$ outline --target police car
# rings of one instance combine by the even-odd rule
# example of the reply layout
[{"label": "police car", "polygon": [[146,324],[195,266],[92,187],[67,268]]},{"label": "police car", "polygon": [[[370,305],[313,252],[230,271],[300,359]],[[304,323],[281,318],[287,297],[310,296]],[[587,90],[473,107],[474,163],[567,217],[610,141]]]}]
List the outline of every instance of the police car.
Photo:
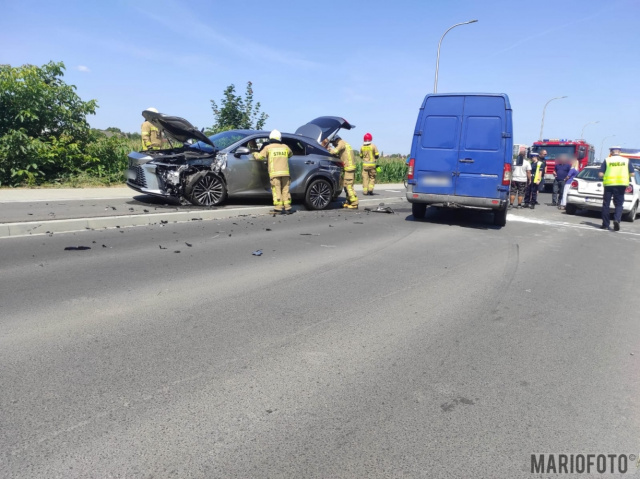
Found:
[{"label": "police car", "polygon": [[[598,174],[600,170],[600,166],[590,166],[583,169],[572,182],[567,196],[566,213],[572,215],[576,213],[578,209],[584,209],[594,211],[601,211],[604,192],[604,187],[602,179]],[[634,222],[638,212],[640,199],[640,173],[637,169],[630,179],[630,184],[625,191],[623,209],[623,219],[630,222]],[[614,206],[612,200],[611,205],[611,212],[613,212]]]}]

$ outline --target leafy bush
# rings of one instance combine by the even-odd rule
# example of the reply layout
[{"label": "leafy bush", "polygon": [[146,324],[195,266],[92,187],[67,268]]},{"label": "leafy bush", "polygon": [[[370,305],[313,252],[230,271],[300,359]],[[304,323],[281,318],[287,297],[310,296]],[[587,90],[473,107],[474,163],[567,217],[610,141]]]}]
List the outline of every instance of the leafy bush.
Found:
[{"label": "leafy bush", "polygon": [[95,113],[98,103],[94,100],[83,102],[76,93],[74,85],[68,85],[62,80],[64,63],[51,62],[41,67],[30,65],[18,67],[0,64],[0,185],[36,184],[54,178],[62,172],[69,173],[83,170],[96,161],[85,150],[90,134],[86,116]]}]

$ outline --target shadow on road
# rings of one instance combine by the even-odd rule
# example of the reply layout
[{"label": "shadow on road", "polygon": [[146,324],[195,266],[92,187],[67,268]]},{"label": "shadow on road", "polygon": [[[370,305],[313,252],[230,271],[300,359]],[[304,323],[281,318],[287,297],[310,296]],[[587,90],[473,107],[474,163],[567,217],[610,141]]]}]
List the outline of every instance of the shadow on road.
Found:
[{"label": "shadow on road", "polygon": [[395,210],[399,213],[403,210],[410,214],[404,219],[407,221],[453,226],[465,228],[488,230],[500,230],[502,227],[493,224],[493,213],[478,210],[462,209],[456,209],[433,207],[428,207],[426,214],[424,219],[417,219],[412,216],[410,208],[404,208]]}]

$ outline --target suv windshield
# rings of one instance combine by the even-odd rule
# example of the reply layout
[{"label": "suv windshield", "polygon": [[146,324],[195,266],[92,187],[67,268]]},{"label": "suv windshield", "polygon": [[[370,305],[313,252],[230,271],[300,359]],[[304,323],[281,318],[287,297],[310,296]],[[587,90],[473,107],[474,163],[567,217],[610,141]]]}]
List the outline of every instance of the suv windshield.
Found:
[{"label": "suv windshield", "polygon": [[532,151],[539,152],[545,149],[548,153],[546,159],[549,160],[554,160],[557,156],[562,155],[567,155],[571,157],[575,154],[575,146],[571,145],[567,146],[534,146]]},{"label": "suv windshield", "polygon": [[578,173],[577,178],[588,180],[601,180],[598,175],[598,172],[601,170],[598,168],[585,168],[580,172]]},{"label": "suv windshield", "polygon": [[[216,147],[217,150],[222,150],[248,136],[248,133],[231,130],[219,133],[209,137]],[[204,151],[213,151],[213,148],[209,145],[203,142],[198,142],[190,146],[193,148]]]}]

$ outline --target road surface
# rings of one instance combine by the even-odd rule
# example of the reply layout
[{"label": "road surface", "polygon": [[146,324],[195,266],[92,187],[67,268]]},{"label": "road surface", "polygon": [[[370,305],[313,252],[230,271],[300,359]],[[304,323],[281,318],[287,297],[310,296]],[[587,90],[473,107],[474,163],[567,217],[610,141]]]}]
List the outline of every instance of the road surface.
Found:
[{"label": "road surface", "polygon": [[[0,477],[23,478],[187,477],[208,478],[526,478],[550,476],[531,473],[531,454],[552,453],[638,454],[640,421],[639,224],[623,223],[621,233],[599,231],[597,214],[569,217],[550,207],[513,211],[505,228],[493,227],[490,216],[430,210],[425,221],[413,221],[407,202],[392,205],[397,215],[348,211],[299,212],[286,218],[257,215],[227,219],[28,237],[0,239]],[[64,250],[83,245],[92,249]]]}]

